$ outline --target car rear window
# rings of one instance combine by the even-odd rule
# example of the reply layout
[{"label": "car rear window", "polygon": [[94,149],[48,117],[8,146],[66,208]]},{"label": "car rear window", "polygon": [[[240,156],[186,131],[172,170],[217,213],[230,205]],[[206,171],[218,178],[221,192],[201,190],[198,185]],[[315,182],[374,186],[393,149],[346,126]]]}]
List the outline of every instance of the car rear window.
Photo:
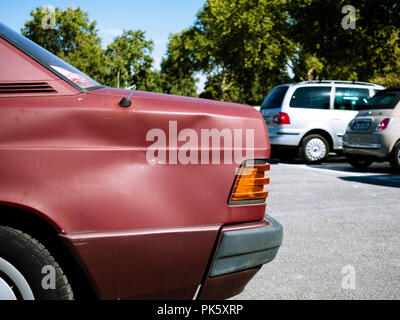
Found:
[{"label": "car rear window", "polygon": [[304,87],[296,89],[291,99],[290,103],[290,107],[295,108],[320,109],[330,109],[330,101],[331,87],[319,87]]},{"label": "car rear window", "polygon": [[368,89],[348,88],[341,88],[336,88],[334,108],[337,110],[359,110],[368,103],[370,96]]},{"label": "car rear window", "polygon": [[373,98],[371,100],[369,104],[372,105],[386,105],[391,103],[394,99],[396,95],[394,94],[388,94],[386,95],[382,95],[376,96]]},{"label": "car rear window", "polygon": [[261,110],[266,109],[279,108],[282,106],[283,100],[287,91],[288,91],[289,86],[281,86],[279,87],[275,87],[268,95],[264,101],[261,106]]},{"label": "car rear window", "polygon": [[394,109],[398,103],[400,99],[400,91],[398,92],[390,92],[382,94],[378,94],[374,96],[374,97],[370,99],[367,105],[363,106],[362,110],[375,109]]}]

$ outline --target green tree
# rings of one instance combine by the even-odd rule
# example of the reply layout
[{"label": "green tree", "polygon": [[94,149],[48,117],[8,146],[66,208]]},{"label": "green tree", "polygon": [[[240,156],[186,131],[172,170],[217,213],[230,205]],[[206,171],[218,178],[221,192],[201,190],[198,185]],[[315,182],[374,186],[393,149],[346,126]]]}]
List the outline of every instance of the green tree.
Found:
[{"label": "green tree", "polygon": [[244,102],[252,104],[259,104],[270,88],[280,82],[288,79],[286,71],[286,63],[294,48],[289,36],[288,30],[286,1],[280,0],[241,0],[235,1],[209,0],[198,15],[197,27],[204,32],[205,36],[208,40],[211,63],[216,71],[221,77],[221,87],[226,89],[230,85],[239,88],[239,102]]},{"label": "green tree", "polygon": [[21,31],[23,35],[35,42],[96,80],[102,82],[107,73],[107,68],[104,62],[104,51],[101,46],[101,40],[98,36],[95,21],[90,22],[87,12],[83,11],[79,7],[76,9],[69,7],[65,10],[59,8],[55,8],[55,23],[54,28],[43,28],[42,22],[46,20],[48,12],[44,7],[39,7],[31,12],[32,19],[26,22],[24,27]]},{"label": "green tree", "polygon": [[291,21],[291,33],[298,49],[292,59],[294,72],[297,80],[302,79],[309,79],[310,72],[313,78],[327,79],[358,80],[367,81],[377,79],[382,83],[388,73],[393,78],[398,70],[399,50],[400,3],[396,0],[354,0],[349,3],[356,9],[356,29],[344,29],[341,22],[345,16],[341,11],[349,2],[345,0],[292,0],[288,2]]},{"label": "green tree", "polygon": [[208,0],[198,15],[193,27],[171,38],[167,59],[165,66],[174,66],[174,70],[181,68],[181,73],[190,75],[197,71],[204,72],[209,76],[206,91],[202,96],[223,100],[231,100],[255,104],[259,104],[270,88],[278,83],[288,80],[286,64],[295,49],[289,37],[289,29],[286,0],[240,0],[236,1],[214,0]]},{"label": "green tree", "polygon": [[204,39],[193,29],[187,29],[178,34],[171,35],[168,45],[166,56],[162,61],[161,66],[161,72],[164,76],[165,81],[163,87],[163,88],[166,93],[189,96],[197,96],[196,89],[196,83],[195,72],[201,69],[198,65],[200,60],[202,62],[203,46],[198,42]]},{"label": "green tree", "polygon": [[161,79],[158,74],[151,71],[153,60],[151,56],[151,53],[153,49],[153,42],[146,40],[144,32],[139,30],[137,31],[127,30],[129,31],[124,31],[122,35],[115,38],[113,42],[107,47],[106,54],[109,70],[109,75],[107,78],[107,84],[116,87],[128,87],[134,84],[136,84],[140,90],[147,90],[148,86],[155,87],[157,82]]},{"label": "green tree", "polygon": [[390,59],[388,63],[379,70],[375,70],[374,75],[370,80],[375,83],[382,85],[386,87],[400,87],[400,29],[394,30],[391,36],[388,40],[385,46],[386,50],[386,56],[389,52],[389,57],[386,59]]},{"label": "green tree", "polygon": [[141,90],[151,91],[149,92],[167,93],[165,89],[165,85],[166,79],[164,74],[158,70],[153,70],[153,69],[148,72],[146,78],[144,79],[143,86],[140,88],[144,88]]},{"label": "green tree", "polygon": [[203,92],[200,95],[201,98],[212,99],[217,99],[223,101],[239,101],[240,92],[238,87],[231,80],[228,84],[226,80],[228,78],[222,73],[213,75],[209,75]]}]

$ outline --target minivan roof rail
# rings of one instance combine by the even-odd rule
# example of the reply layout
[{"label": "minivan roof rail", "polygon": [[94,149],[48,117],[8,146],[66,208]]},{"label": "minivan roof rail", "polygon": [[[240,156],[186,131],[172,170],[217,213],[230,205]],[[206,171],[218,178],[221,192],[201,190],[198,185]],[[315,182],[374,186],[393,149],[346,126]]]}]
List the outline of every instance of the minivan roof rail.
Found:
[{"label": "minivan roof rail", "polygon": [[308,81],[305,81],[301,82],[302,84],[313,83],[321,83],[340,84],[351,84],[366,85],[380,87],[379,85],[371,83],[358,81],[354,80],[353,81],[337,80],[312,80]]}]

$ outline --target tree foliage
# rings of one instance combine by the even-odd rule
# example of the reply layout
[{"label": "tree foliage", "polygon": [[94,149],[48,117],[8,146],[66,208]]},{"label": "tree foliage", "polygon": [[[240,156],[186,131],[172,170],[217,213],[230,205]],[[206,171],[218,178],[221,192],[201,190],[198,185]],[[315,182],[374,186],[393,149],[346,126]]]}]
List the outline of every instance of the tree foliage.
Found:
[{"label": "tree foliage", "polygon": [[[400,85],[400,55],[400,3],[395,0],[355,0],[350,3],[356,8],[356,29],[345,29],[341,24],[346,15],[341,12],[349,1],[341,0],[294,0],[282,1],[240,0],[236,1],[208,0],[198,14],[193,26],[171,38],[166,65],[173,64],[178,71],[180,66],[183,75],[192,75],[196,70],[206,74],[208,78],[202,97],[259,104],[262,99],[272,86],[288,81],[298,81],[320,79],[333,79],[371,81],[387,86]],[[293,80],[289,80],[288,69],[295,75]],[[174,72],[178,79],[183,77],[178,72]]]},{"label": "tree foliage", "polygon": [[48,13],[43,7],[39,7],[31,12],[32,20],[26,22],[22,30],[22,34],[83,72],[89,74],[91,77],[100,82],[104,79],[107,69],[104,63],[104,52],[101,46],[101,40],[98,35],[95,21],[91,22],[89,20],[88,14],[79,8],[75,9],[68,7],[65,11],[59,8],[55,8],[55,27],[47,29],[43,28],[42,23]]},{"label": "tree foliage", "polygon": [[70,7],[65,10],[55,7],[55,28],[43,28],[42,23],[48,13],[43,7],[39,7],[31,12],[32,19],[26,22],[22,30],[22,34],[80,70],[99,82],[106,85],[117,87],[127,87],[137,84],[138,88],[144,90],[161,91],[161,84],[163,77],[156,71],[152,70],[153,62],[151,55],[153,48],[153,42],[146,39],[144,32],[140,30],[134,31],[130,30],[124,31],[122,35],[115,38],[111,44],[104,50],[101,45],[101,40],[98,34],[96,21],[90,21],[88,14],[79,7],[75,9]]},{"label": "tree foliage", "polygon": [[128,87],[137,83],[138,89],[147,90],[147,81],[151,76],[151,69],[153,62],[151,55],[153,48],[153,42],[146,40],[144,31],[129,31],[124,31],[122,35],[115,38],[113,42],[108,46],[105,53],[109,68],[109,72],[106,81],[109,85],[120,88],[121,87]]},{"label": "tree foliage", "polygon": [[204,38],[198,37],[197,33],[192,30],[184,30],[178,34],[171,35],[167,50],[166,56],[161,63],[161,72],[164,76],[166,80],[164,84],[164,89],[166,93],[183,95],[188,96],[196,96],[196,83],[195,72],[199,69],[198,62],[202,60],[202,54],[201,47],[197,41],[200,41]]},{"label": "tree foliage", "polygon": [[240,0],[236,1],[208,0],[198,14],[197,19],[191,28],[172,36],[166,60],[164,66],[174,66],[174,71],[180,65],[182,74],[191,75],[197,71],[205,73],[208,77],[206,91],[202,96],[223,100],[232,99],[242,102],[259,103],[268,88],[281,81],[287,80],[286,63],[294,49],[288,33],[286,1],[282,0]]},{"label": "tree foliage", "polygon": [[357,0],[351,1],[351,5],[356,9],[356,29],[344,29],[341,22],[345,16],[342,12],[342,8],[350,3],[344,0],[297,0],[290,1],[289,12],[292,20],[291,27],[293,39],[297,44],[297,52],[293,60],[296,79],[308,79],[311,71],[314,78],[356,80],[368,81],[380,78],[382,81],[385,75],[398,71],[399,51],[400,3],[396,0]]},{"label": "tree foliage", "polygon": [[55,9],[56,23],[54,29],[44,29],[41,24],[47,12],[40,7],[31,12],[32,19],[26,23],[22,31],[24,35],[73,65],[101,83],[117,87],[127,87],[137,83],[138,89],[197,97],[197,78],[200,73],[208,79],[200,97],[220,100],[240,102],[258,105],[273,86],[290,81],[321,79],[333,79],[371,81],[386,86],[400,86],[400,3],[396,0],[353,0],[350,4],[356,8],[356,29],[344,29],[341,22],[345,16],[342,12],[343,7],[349,4],[347,0],[206,0],[192,26],[170,36],[166,54],[162,61],[160,70],[154,69],[152,56],[153,42],[147,39],[143,31],[126,30],[103,50],[95,22],[91,22],[87,13],[78,8]]}]

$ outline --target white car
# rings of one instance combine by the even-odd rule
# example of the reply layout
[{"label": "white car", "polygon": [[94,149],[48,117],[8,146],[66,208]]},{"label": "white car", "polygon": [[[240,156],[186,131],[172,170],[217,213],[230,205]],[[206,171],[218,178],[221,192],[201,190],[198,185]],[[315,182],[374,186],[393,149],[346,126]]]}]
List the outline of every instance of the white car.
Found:
[{"label": "white car", "polygon": [[270,92],[261,106],[261,112],[266,122],[273,152],[281,159],[290,160],[296,157],[299,152],[304,161],[308,163],[319,163],[326,159],[331,151],[340,153],[343,147],[343,136],[349,123],[358,114],[358,110],[364,106],[375,93],[385,88],[375,84],[353,81],[308,81],[299,83],[279,85]]}]

